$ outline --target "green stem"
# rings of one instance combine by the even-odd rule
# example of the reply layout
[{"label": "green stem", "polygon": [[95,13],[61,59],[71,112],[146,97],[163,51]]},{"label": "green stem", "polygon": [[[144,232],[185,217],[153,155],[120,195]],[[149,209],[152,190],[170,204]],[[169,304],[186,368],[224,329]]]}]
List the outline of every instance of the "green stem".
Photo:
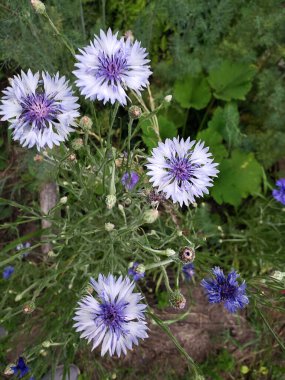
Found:
[{"label": "green stem", "polygon": [[193,371],[195,376],[195,378],[199,376],[200,372],[198,367],[193,360],[186,351],[180,344],[176,337],[173,335],[169,327],[165,324],[163,320],[162,320],[157,316],[155,314],[148,310],[147,312],[148,314],[155,322],[168,336],[172,341],[182,356],[184,356],[188,364],[189,369]]},{"label": "green stem", "polygon": [[172,259],[168,259],[166,260],[160,261],[156,263],[149,264],[145,266],[145,269],[148,270],[160,267],[164,267],[164,266],[169,264],[173,262],[173,260]]},{"label": "green stem", "polygon": [[128,145],[127,152],[128,150],[127,163],[127,168],[129,168],[129,166],[131,155],[131,144],[132,132],[133,118],[130,118],[130,120],[128,124]]},{"label": "green stem", "polygon": [[165,267],[160,268],[162,269],[163,277],[164,275],[165,284],[166,288],[169,293],[173,293],[173,291],[170,286],[169,280]]}]

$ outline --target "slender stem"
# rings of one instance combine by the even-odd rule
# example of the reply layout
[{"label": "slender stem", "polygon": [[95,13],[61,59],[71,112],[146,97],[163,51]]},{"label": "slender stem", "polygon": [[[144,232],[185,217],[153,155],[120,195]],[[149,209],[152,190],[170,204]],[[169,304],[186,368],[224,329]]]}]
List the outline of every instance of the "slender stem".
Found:
[{"label": "slender stem", "polygon": [[82,28],[82,32],[84,37],[84,40],[86,40],[86,31],[85,26],[84,15],[82,3],[82,0],[79,0],[80,6],[80,16]]},{"label": "slender stem", "polygon": [[130,118],[130,120],[128,124],[128,147],[127,151],[128,149],[127,164],[127,168],[129,168],[129,166],[131,155],[131,144],[132,132],[133,118]]},{"label": "slender stem", "polygon": [[145,269],[148,270],[156,268],[161,267],[163,268],[164,266],[173,262],[173,260],[172,259],[168,259],[166,260],[160,261],[156,263],[149,264],[145,266]]},{"label": "slender stem", "polygon": [[165,267],[160,268],[162,269],[163,277],[164,275],[165,284],[166,288],[169,293],[173,293],[173,291],[170,286],[169,280]]}]

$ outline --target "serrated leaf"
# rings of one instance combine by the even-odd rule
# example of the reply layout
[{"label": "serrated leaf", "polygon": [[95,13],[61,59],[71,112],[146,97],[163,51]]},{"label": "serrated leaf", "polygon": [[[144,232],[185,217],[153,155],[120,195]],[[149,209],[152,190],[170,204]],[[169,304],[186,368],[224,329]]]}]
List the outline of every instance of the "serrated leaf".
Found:
[{"label": "serrated leaf", "polygon": [[159,116],[158,119],[160,135],[161,139],[164,140],[167,138],[172,138],[177,136],[177,127],[174,123],[163,116]]},{"label": "serrated leaf", "polygon": [[205,142],[205,145],[209,147],[209,149],[212,154],[215,161],[216,162],[220,162],[223,158],[227,157],[228,153],[225,147],[222,143],[223,138],[221,134],[211,128],[207,128],[197,134],[197,140],[201,140]]},{"label": "serrated leaf", "polygon": [[211,193],[217,203],[228,203],[236,207],[240,205],[243,198],[260,192],[260,188],[262,180],[263,171],[261,166],[257,161],[252,153],[246,153],[237,149],[232,152],[231,158],[223,160],[219,166],[220,172],[217,179],[214,182],[214,187],[212,188]]},{"label": "serrated leaf", "polygon": [[208,80],[212,88],[215,90],[214,95],[216,98],[221,99],[227,101],[234,99],[244,100],[246,95],[251,88],[252,84],[252,80],[256,72],[254,65],[249,65],[245,63],[235,63],[227,61],[224,61],[219,67],[215,68],[210,71]]},{"label": "serrated leaf", "polygon": [[188,75],[182,79],[175,82],[174,89],[174,97],[179,103],[183,108],[194,108],[198,110],[205,108],[209,102],[211,98],[211,93],[210,88],[205,77],[201,75],[195,76]]},{"label": "serrated leaf", "polygon": [[239,128],[239,114],[238,109],[236,103],[229,103],[223,108],[221,107],[217,107],[213,115],[212,119],[208,122],[208,126],[211,130],[216,131],[221,134],[223,138],[228,144],[229,148],[238,146],[240,142],[240,138],[241,136]]}]

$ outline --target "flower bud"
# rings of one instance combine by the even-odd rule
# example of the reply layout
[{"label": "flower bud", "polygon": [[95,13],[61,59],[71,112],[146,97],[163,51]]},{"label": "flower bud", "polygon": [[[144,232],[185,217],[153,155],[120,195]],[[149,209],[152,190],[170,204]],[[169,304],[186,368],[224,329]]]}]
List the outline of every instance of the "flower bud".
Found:
[{"label": "flower bud", "polygon": [[165,255],[169,257],[170,256],[174,256],[176,253],[173,249],[167,248],[165,251]]},{"label": "flower bud", "polygon": [[141,117],[142,113],[142,111],[140,107],[135,105],[130,107],[128,113],[129,111],[129,115],[130,119],[137,119]]},{"label": "flower bud", "polygon": [[53,344],[49,341],[45,341],[42,343],[42,347],[47,348],[48,348]]},{"label": "flower bud", "polygon": [[42,155],[38,154],[36,154],[33,159],[35,162],[42,162],[44,157]]},{"label": "flower bud", "polygon": [[179,254],[179,259],[184,263],[190,263],[194,261],[195,257],[195,250],[193,248],[187,247],[183,247],[185,248],[181,248]]},{"label": "flower bud", "polygon": [[60,198],[60,203],[62,204],[66,204],[68,200],[68,197],[66,196]]},{"label": "flower bud", "polygon": [[57,255],[53,252],[55,251],[50,250],[47,255],[49,256],[47,257],[54,257]]},{"label": "flower bud", "polygon": [[116,226],[112,223],[108,223],[110,222],[106,223],[105,224],[105,230],[109,232],[111,232],[115,227]]},{"label": "flower bud", "polygon": [[84,291],[85,293],[92,294],[94,290],[92,286],[89,284],[85,287]]},{"label": "flower bud", "polygon": [[107,208],[107,209],[111,209],[115,206],[116,202],[116,196],[111,194],[109,196],[108,194],[105,201]]},{"label": "flower bud", "polygon": [[72,148],[77,151],[78,150],[80,150],[82,148],[83,144],[83,140],[81,138],[77,138],[75,139],[71,142],[71,144]]},{"label": "flower bud", "polygon": [[34,301],[31,301],[29,302],[25,304],[24,304],[23,308],[23,312],[26,314],[31,314],[35,309],[36,308],[35,303]]},{"label": "flower bud", "polygon": [[34,9],[35,9],[36,13],[41,14],[45,14],[46,10],[45,6],[43,2],[39,0],[31,0],[31,4]]},{"label": "flower bud", "polygon": [[173,292],[172,292],[169,298],[169,302],[172,307],[176,309],[184,309],[186,304],[186,300],[182,293],[178,290],[177,290]]},{"label": "flower bud", "polygon": [[76,161],[76,155],[75,154],[71,154],[68,156],[68,160],[72,162],[73,161],[77,162]]},{"label": "flower bud", "polygon": [[48,353],[46,350],[42,349],[39,351],[40,355],[43,355],[41,356],[45,357],[49,354]]},{"label": "flower bud", "polygon": [[15,373],[13,369],[12,368],[12,367],[16,367],[16,364],[15,363],[10,363],[5,369],[4,371],[4,375],[9,376],[14,374]]},{"label": "flower bud", "polygon": [[22,294],[18,294],[15,298],[15,302],[19,302],[23,297]]},{"label": "flower bud", "polygon": [[158,219],[159,215],[159,214],[158,210],[154,209],[152,209],[145,211],[143,214],[143,219],[144,223],[148,223],[149,224],[153,223]]},{"label": "flower bud", "polygon": [[80,126],[84,132],[89,132],[92,128],[93,123],[91,119],[87,116],[84,116],[80,119],[79,124]]},{"label": "flower bud", "polygon": [[132,278],[136,281],[138,281],[141,279],[145,276],[145,266],[142,264],[137,263],[139,262],[134,262],[130,263],[128,271],[129,276],[134,277]]},{"label": "flower bud", "polygon": [[166,96],[165,96],[164,100],[166,103],[170,103],[172,99],[172,95],[168,95]]}]

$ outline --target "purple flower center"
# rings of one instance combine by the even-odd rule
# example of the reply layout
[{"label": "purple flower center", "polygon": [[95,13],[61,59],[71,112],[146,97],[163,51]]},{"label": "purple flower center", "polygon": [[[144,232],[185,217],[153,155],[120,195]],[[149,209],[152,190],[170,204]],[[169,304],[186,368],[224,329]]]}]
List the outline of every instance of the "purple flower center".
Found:
[{"label": "purple flower center", "polygon": [[112,83],[121,81],[121,75],[123,74],[127,67],[127,61],[122,51],[118,50],[114,55],[110,56],[106,55],[103,51],[98,57],[99,62],[100,64],[97,73],[97,77],[104,77],[107,81],[111,81]]},{"label": "purple flower center", "polygon": [[57,118],[58,113],[60,106],[56,103],[54,99],[49,99],[45,93],[37,93],[35,94],[29,94],[21,101],[22,111],[20,118],[26,123],[33,124],[39,129],[46,128],[46,122],[49,122]]},{"label": "purple flower center", "polygon": [[220,294],[221,300],[226,300],[231,299],[235,297],[236,290],[237,290],[236,286],[230,285],[226,283],[222,285],[221,284],[220,290]]},{"label": "purple flower center", "polygon": [[180,158],[182,157],[174,157],[169,160],[169,172],[172,174],[174,178],[180,182],[182,181],[189,180],[193,173],[193,169],[197,166],[192,164],[191,164],[188,158],[186,157]]},{"label": "purple flower center", "polygon": [[123,302],[121,303],[105,302],[100,305],[101,311],[101,315],[102,319],[107,326],[112,329],[119,334],[122,330],[122,325],[125,321],[124,314],[123,310],[127,304]]}]

